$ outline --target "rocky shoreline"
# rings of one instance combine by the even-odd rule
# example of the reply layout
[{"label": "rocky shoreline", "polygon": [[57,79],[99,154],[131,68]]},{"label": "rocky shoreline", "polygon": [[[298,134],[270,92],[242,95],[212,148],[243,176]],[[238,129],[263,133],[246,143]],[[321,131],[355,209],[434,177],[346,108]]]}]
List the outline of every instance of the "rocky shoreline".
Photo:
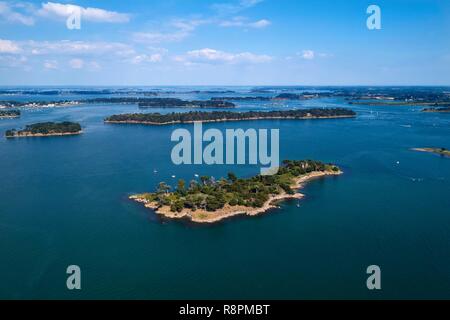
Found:
[{"label": "rocky shoreline", "polygon": [[41,137],[58,136],[62,136],[77,135],[82,134],[82,130],[78,132],[59,133],[52,133],[44,134],[40,133],[34,134],[29,133],[21,134],[16,134],[11,136],[7,136],[5,137],[9,139],[12,138],[18,138],[37,137]]},{"label": "rocky shoreline", "polygon": [[109,124],[131,124],[154,125],[163,125],[182,124],[186,124],[198,122],[206,123],[211,122],[227,122],[244,121],[267,120],[303,120],[326,119],[349,118],[354,118],[356,115],[342,115],[338,116],[320,116],[298,117],[259,117],[236,119],[221,119],[194,121],[182,121],[160,122],[162,123],[145,121],[127,120],[122,121],[108,120],[103,121]]}]

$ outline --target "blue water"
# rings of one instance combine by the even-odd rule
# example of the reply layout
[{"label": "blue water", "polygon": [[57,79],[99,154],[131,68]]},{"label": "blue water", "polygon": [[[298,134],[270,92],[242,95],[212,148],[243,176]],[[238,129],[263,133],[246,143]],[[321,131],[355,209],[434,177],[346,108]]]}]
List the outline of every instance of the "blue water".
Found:
[{"label": "blue water", "polygon": [[[90,105],[77,107],[23,110],[21,119],[0,120],[0,131],[43,121],[76,121],[82,124],[84,133],[80,136],[0,140],[0,298],[144,298],[148,299],[213,298],[237,299],[242,298],[450,298],[450,158],[410,151],[412,147],[436,146],[450,148],[450,114],[423,114],[418,107],[385,107],[351,106],[358,114],[358,118],[333,120],[233,122],[216,124],[204,124],[204,128],[280,128],[280,157],[288,160],[310,158],[338,164],[345,171],[345,175],[313,181],[302,191],[307,195],[298,208],[296,200],[284,202],[280,208],[258,217],[238,217],[213,225],[195,225],[185,222],[161,220],[151,211],[126,199],[129,194],[153,190],[160,181],[176,182],[172,175],[189,181],[196,174],[220,177],[232,171],[243,177],[260,172],[258,166],[174,166],[170,159],[170,134],[177,126],[192,129],[191,125],[170,126],[106,125],[102,119],[111,114],[140,111],[135,105]],[[380,265],[382,272],[382,291],[373,292],[366,289],[366,267],[372,264]],[[80,265],[82,272],[82,291],[66,290],[66,267],[72,264]],[[326,99],[292,103],[288,107],[347,106],[344,100]],[[286,103],[239,103],[238,110],[287,108]],[[205,94],[183,96],[183,98],[208,98]],[[169,112],[186,110],[162,109],[149,111]],[[7,97],[14,100],[28,97]]]}]

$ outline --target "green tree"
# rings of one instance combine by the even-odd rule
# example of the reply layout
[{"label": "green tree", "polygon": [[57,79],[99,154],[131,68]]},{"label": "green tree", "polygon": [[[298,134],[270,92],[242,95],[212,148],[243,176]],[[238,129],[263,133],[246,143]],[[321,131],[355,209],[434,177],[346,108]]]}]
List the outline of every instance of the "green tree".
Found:
[{"label": "green tree", "polygon": [[237,177],[233,172],[229,172],[228,174],[228,178],[232,183],[233,181],[233,183],[237,181]]},{"label": "green tree", "polygon": [[160,182],[157,189],[157,193],[161,194],[168,193],[170,191],[171,187],[164,182]]},{"label": "green tree", "polygon": [[185,181],[183,179],[179,179],[177,185],[177,192],[183,195],[186,193],[186,188],[185,188],[186,186]]}]

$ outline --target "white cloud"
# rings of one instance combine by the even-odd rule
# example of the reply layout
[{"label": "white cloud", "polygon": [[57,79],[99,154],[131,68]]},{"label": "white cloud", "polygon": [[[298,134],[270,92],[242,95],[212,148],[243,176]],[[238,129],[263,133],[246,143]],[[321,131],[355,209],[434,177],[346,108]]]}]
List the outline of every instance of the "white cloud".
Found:
[{"label": "white cloud", "polygon": [[253,22],[248,22],[246,17],[235,17],[234,18],[230,20],[226,20],[219,23],[219,26],[226,27],[239,27],[260,28],[264,28],[270,25],[271,23],[269,20],[263,19]]},{"label": "white cloud", "polygon": [[69,64],[70,68],[75,69],[84,69],[90,71],[95,71],[101,69],[101,68],[100,64],[96,61],[92,60],[93,61],[86,61],[82,59],[78,58],[73,58],[75,59],[71,59],[68,64]]},{"label": "white cloud", "polygon": [[303,59],[310,60],[314,59],[315,57],[315,52],[312,50],[303,50],[301,54],[300,55]]},{"label": "white cloud", "polygon": [[270,21],[265,19],[262,19],[255,22],[249,24],[250,27],[257,28],[263,28],[268,26],[272,24],[271,23]]},{"label": "white cloud", "polygon": [[135,54],[134,48],[126,44],[114,42],[95,42],[79,41],[61,40],[59,41],[28,41],[23,43],[22,46],[29,52],[34,55],[62,54],[66,54],[70,55],[73,54],[80,55],[78,54],[93,55],[103,55],[108,54],[126,57]]},{"label": "white cloud", "polygon": [[57,69],[58,67],[58,65],[57,61],[53,60],[46,60],[44,63],[44,68],[47,69]]},{"label": "white cloud", "polygon": [[0,53],[9,53],[9,54],[13,53],[17,53],[21,51],[19,45],[12,41],[8,40],[4,40],[0,39]]},{"label": "white cloud", "polygon": [[[168,50],[163,48],[148,46],[139,50],[128,44],[116,42],[100,42],[78,41],[63,40],[57,41],[36,41],[32,40],[15,42],[10,40],[0,39],[0,55],[18,55],[30,58],[30,61],[35,61],[47,69],[62,69],[56,61],[62,57],[66,57],[68,64],[71,68],[78,69],[96,70],[101,69],[100,63],[96,62],[100,59],[109,63],[131,63],[135,64],[144,63],[156,63],[162,61]],[[137,52],[144,50],[144,52]]]},{"label": "white cloud", "polygon": [[206,24],[211,23],[211,20],[194,19],[190,20],[182,20],[178,19],[171,22],[168,26],[174,31],[166,32],[155,31],[145,32],[137,32],[133,34],[134,41],[144,43],[154,43],[173,42],[177,42],[182,40],[190,36],[195,29],[200,26]]},{"label": "white cloud", "polygon": [[81,59],[75,58],[77,59],[71,59],[69,62],[69,66],[74,69],[79,69],[83,68],[84,65],[84,61]]},{"label": "white cloud", "polygon": [[154,53],[156,54],[145,55],[147,54],[138,55],[132,58],[131,62],[134,64],[139,64],[144,62],[148,62],[152,63],[161,62],[163,58],[162,54],[158,53]]},{"label": "white cloud", "polygon": [[328,58],[333,57],[333,54],[325,53],[319,53],[318,56],[322,58]]},{"label": "white cloud", "polygon": [[30,7],[26,4],[14,3],[8,3],[0,0],[0,16],[1,20],[6,21],[12,23],[18,23],[23,24],[29,26],[34,25],[34,18],[29,15],[26,15],[17,11],[20,9],[27,9]]},{"label": "white cloud", "polygon": [[29,66],[27,64],[28,59],[24,56],[20,55],[0,55],[0,67],[5,68],[14,68],[19,67],[24,69],[25,70],[29,70]]},{"label": "white cloud", "polygon": [[188,36],[189,34],[185,32],[178,31],[176,32],[171,33],[151,32],[140,32],[134,33],[133,38],[136,42],[149,43],[175,42],[181,41],[182,40]]},{"label": "white cloud", "polygon": [[130,19],[129,15],[127,14],[97,8],[87,7],[83,7],[71,4],[64,4],[51,2],[47,2],[42,4],[42,8],[38,11],[40,15],[48,17],[67,18],[76,12],[80,12],[82,21],[83,20],[94,22],[119,23],[124,23],[129,21]]},{"label": "white cloud", "polygon": [[236,53],[230,53],[213,49],[207,48],[202,49],[190,51],[185,54],[186,55],[176,57],[175,60],[179,62],[190,63],[227,63],[231,64],[242,63],[262,63],[271,61],[272,57],[265,55],[259,55],[248,52]]},{"label": "white cloud", "polygon": [[247,8],[252,7],[264,1],[262,0],[241,0],[240,3],[241,7]]},{"label": "white cloud", "polygon": [[303,52],[296,53],[297,56],[303,59],[308,60],[312,60],[318,57],[319,58],[328,58],[333,57],[333,54],[325,53],[318,53],[312,50],[308,50],[310,49],[306,50],[301,51]]},{"label": "white cloud", "polygon": [[88,65],[91,70],[97,70],[101,69],[101,65],[96,61],[90,61]]},{"label": "white cloud", "polygon": [[222,14],[230,14],[237,13],[243,10],[253,7],[262,2],[264,1],[262,0],[240,0],[240,1],[233,3],[221,3],[213,4],[212,7],[214,9],[219,13]]},{"label": "white cloud", "polygon": [[179,19],[172,21],[171,25],[181,31],[190,32],[194,31],[196,28],[202,25],[207,24],[211,22],[211,20],[203,19],[196,19],[186,20]]}]

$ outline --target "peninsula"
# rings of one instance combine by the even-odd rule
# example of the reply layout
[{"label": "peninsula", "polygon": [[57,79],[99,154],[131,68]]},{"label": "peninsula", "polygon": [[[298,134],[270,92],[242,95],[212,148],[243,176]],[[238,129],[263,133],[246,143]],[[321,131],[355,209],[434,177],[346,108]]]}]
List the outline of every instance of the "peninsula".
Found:
[{"label": "peninsula", "polygon": [[164,114],[156,113],[140,113],[113,115],[105,119],[105,123],[125,123],[136,124],[159,125],[163,125],[179,123],[192,123],[197,121],[208,122],[241,121],[248,120],[271,119],[292,119],[296,120],[303,119],[319,119],[355,117],[356,113],[352,110],[341,108],[316,108],[312,109],[304,109],[292,110],[272,111],[264,112],[260,111],[238,112],[215,111],[211,112],[197,112],[175,113]]},{"label": "peninsula", "polygon": [[63,122],[59,123],[49,122],[39,123],[28,125],[22,130],[11,129],[13,130],[7,130],[5,134],[6,138],[32,137],[60,136],[70,135],[74,135],[82,133],[82,130],[80,124],[71,122]]},{"label": "peninsula", "polygon": [[277,202],[287,199],[300,199],[305,196],[297,191],[307,182],[315,178],[341,174],[340,169],[334,165],[311,160],[285,160],[275,175],[259,175],[246,179],[238,178],[234,173],[229,173],[227,177],[216,181],[213,177],[203,176],[198,180],[192,180],[187,187],[185,181],[180,179],[175,190],[171,191],[171,187],[162,181],[154,193],[145,193],[130,196],[129,198],[143,204],[157,213],[167,218],[179,219],[184,218],[197,223],[214,223],[233,216],[242,215],[255,216],[276,207]]},{"label": "peninsula", "polygon": [[446,107],[430,108],[425,108],[421,111],[424,112],[450,112],[450,107],[448,106]]},{"label": "peninsula", "polygon": [[0,119],[11,118],[16,118],[20,117],[21,114],[19,110],[0,110]]},{"label": "peninsula", "polygon": [[450,157],[450,150],[448,150],[445,148],[412,148],[411,150],[415,151],[432,153],[444,156]]}]

